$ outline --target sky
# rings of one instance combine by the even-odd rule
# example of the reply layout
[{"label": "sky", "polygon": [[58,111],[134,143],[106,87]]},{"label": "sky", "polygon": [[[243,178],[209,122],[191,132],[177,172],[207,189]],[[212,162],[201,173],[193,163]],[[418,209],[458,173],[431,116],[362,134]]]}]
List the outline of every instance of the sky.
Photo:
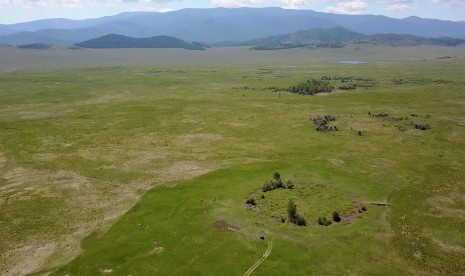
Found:
[{"label": "sky", "polygon": [[317,11],[344,14],[375,14],[398,18],[404,18],[410,16],[458,21],[465,21],[465,0],[0,0],[0,24],[9,24],[47,18],[62,18],[79,19],[94,18],[118,14],[124,12],[139,11],[168,12],[185,8],[203,8],[226,7],[230,8],[243,7],[280,7],[288,9],[308,9]]}]

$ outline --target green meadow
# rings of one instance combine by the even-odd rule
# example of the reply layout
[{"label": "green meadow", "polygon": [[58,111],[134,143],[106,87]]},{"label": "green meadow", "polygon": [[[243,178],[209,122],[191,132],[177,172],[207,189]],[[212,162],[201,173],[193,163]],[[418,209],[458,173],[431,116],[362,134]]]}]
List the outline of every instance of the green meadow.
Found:
[{"label": "green meadow", "polygon": [[[219,48],[196,53],[180,50],[22,50],[2,48],[0,83],[0,275],[30,274],[77,275],[198,275],[364,274],[403,275],[434,274],[463,275],[465,263],[465,49],[461,47],[389,47],[363,46],[340,49],[314,50],[251,51],[243,48]],[[335,91],[311,96],[274,91],[321,77],[330,77]],[[262,190],[265,181],[271,181],[275,172],[294,184],[293,189]],[[318,132],[312,118],[332,114],[337,131]],[[298,213],[307,220],[304,227],[288,222],[287,206],[290,198],[295,201]],[[350,90],[337,89],[346,83],[345,78],[360,86],[358,79],[370,79],[370,86]],[[343,220],[324,227],[316,222],[320,216],[331,220],[335,210]],[[329,63],[333,60],[360,60],[368,63],[358,65]],[[454,54],[450,60],[437,58]],[[255,205],[245,203],[253,197]]]}]

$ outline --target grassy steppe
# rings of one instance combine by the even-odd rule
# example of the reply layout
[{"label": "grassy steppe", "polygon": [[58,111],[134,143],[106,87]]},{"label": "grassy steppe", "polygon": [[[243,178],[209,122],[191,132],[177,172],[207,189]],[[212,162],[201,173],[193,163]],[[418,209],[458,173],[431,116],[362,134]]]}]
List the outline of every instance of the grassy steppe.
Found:
[{"label": "grassy steppe", "polygon": [[[415,61],[396,60],[396,53],[401,57],[412,49],[390,49],[391,60],[372,60],[368,64],[354,65],[329,64],[320,60],[297,67],[287,67],[286,52],[277,52],[276,62],[239,67],[207,66],[109,67],[45,73],[0,74],[1,112],[0,121],[0,236],[0,264],[3,275],[53,270],[56,274],[86,275],[109,271],[118,274],[244,274],[262,255],[272,241],[270,256],[254,272],[264,274],[341,274],[416,274],[420,273],[461,274],[465,265],[465,84],[462,79],[465,63],[462,57],[450,60],[420,59],[438,54],[444,55],[448,50],[421,48]],[[260,212],[248,209],[244,201],[259,189],[275,170],[309,190],[317,184],[325,188],[321,197],[295,202],[310,224],[304,228],[271,219],[269,215],[284,211],[267,209]],[[309,78],[319,78],[324,75],[374,78],[378,83],[374,88],[312,96],[270,92],[266,87],[286,87]],[[364,203],[368,210],[351,221],[324,227],[316,225],[317,214],[329,216],[333,208],[342,211],[354,200]],[[310,117],[332,113],[340,132],[317,133]],[[432,129],[423,131],[408,126],[404,132],[397,129],[406,122],[428,123]],[[386,112],[395,117],[409,117],[407,122],[371,117],[368,113]],[[332,50],[317,52],[330,59],[351,53]],[[287,53],[306,59],[313,51],[296,50]],[[286,202],[288,194],[265,195],[276,202]],[[388,202],[391,206],[374,206],[369,202]],[[373,48],[365,54],[373,59]],[[59,267],[78,255],[69,265]],[[393,82],[400,78],[404,80],[401,85]]]}]

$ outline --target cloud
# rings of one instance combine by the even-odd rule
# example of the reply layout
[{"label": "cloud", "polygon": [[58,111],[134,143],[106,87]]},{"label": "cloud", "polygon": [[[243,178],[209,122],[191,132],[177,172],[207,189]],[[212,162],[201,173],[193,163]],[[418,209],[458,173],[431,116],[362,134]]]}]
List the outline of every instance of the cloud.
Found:
[{"label": "cloud", "polygon": [[302,8],[309,3],[305,0],[282,0],[281,3],[281,7],[288,9],[298,9]]},{"label": "cloud", "polygon": [[274,6],[278,6],[283,8],[292,9],[299,9],[303,7],[308,4],[308,0],[212,0],[210,5],[217,7],[226,7],[230,8],[245,7],[255,7]]},{"label": "cloud", "polygon": [[364,11],[368,9],[368,5],[367,0],[343,0],[339,1],[336,1],[335,6],[328,6],[325,10],[326,12],[342,14],[359,14]]},{"label": "cloud", "polygon": [[267,1],[263,0],[212,0],[211,3],[213,6],[220,7],[233,7],[231,8],[239,7],[243,7],[261,5],[263,4]]},{"label": "cloud", "polygon": [[432,3],[437,4],[444,4],[450,7],[455,7],[465,5],[465,0],[431,0]]},{"label": "cloud", "polygon": [[385,0],[381,1],[384,2],[387,7],[388,10],[397,11],[404,11],[411,10],[414,3],[414,1],[412,0]]},{"label": "cloud", "polygon": [[66,7],[71,8],[82,7],[86,7],[98,4],[115,5],[128,2],[151,3],[165,3],[174,1],[178,0],[0,0],[0,7],[5,6],[19,6],[28,8],[39,7]]}]

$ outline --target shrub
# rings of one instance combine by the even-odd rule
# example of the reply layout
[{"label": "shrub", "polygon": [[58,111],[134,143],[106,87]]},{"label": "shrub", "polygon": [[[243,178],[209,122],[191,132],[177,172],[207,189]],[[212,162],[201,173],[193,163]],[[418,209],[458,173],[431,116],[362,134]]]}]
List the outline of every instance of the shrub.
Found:
[{"label": "shrub", "polygon": [[331,225],[332,222],[329,220],[324,216],[323,217],[319,217],[318,220],[318,224],[323,226],[327,226]]},{"label": "shrub", "polygon": [[336,119],[334,116],[330,115],[325,115],[322,117],[323,116],[319,116],[312,118],[313,122],[314,123],[316,127],[315,129],[320,132],[338,131],[338,129],[336,126],[332,126],[330,127],[327,125],[331,122],[336,121]]},{"label": "shrub", "polygon": [[256,206],[257,204],[254,198],[250,198],[246,200],[246,204],[249,205]]},{"label": "shrub", "polygon": [[299,226],[306,226],[306,221],[300,214],[296,214],[296,218],[295,218],[293,223]]},{"label": "shrub", "polygon": [[284,188],[284,187],[283,183],[281,179],[274,179],[273,182],[273,189]]},{"label": "shrub", "polygon": [[292,181],[291,180],[287,180],[286,184],[286,188],[289,189],[293,189],[294,187],[294,185]]},{"label": "shrub", "polygon": [[334,211],[332,215],[334,221],[336,222],[340,222],[341,220],[341,218],[338,212],[336,211]]},{"label": "shrub", "polygon": [[265,192],[273,190],[273,186],[271,182],[267,181],[264,181],[263,188],[262,186],[262,191]]},{"label": "shrub", "polygon": [[431,128],[429,124],[421,124],[413,123],[415,128],[421,130],[427,130]]}]

